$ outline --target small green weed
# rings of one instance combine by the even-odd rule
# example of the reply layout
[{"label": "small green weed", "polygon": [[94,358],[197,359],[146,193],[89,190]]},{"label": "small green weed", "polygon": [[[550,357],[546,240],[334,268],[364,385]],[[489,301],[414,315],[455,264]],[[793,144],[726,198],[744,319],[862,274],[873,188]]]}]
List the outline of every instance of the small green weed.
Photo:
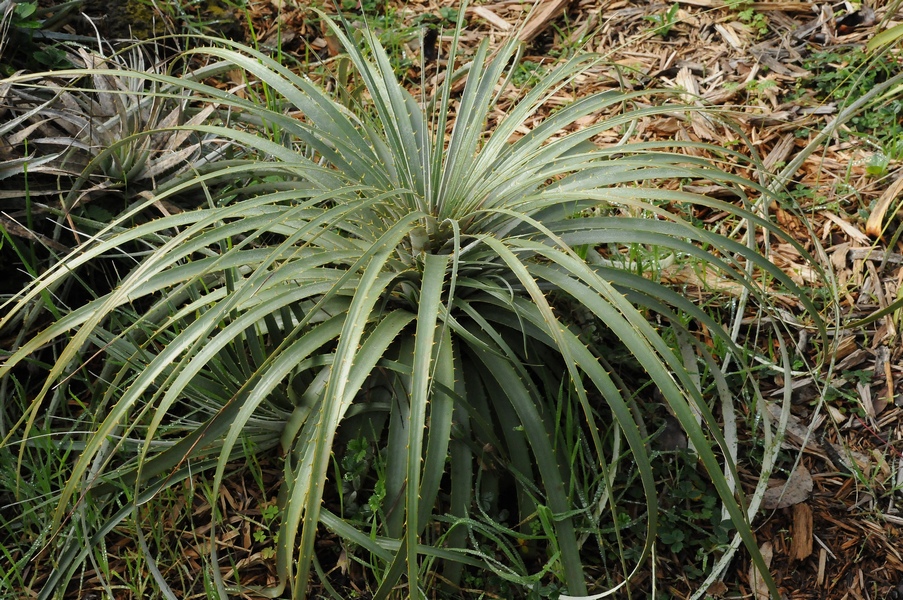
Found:
[{"label": "small green weed", "polygon": [[[861,394],[858,389],[861,386],[869,386],[874,376],[874,372],[870,370],[844,370],[835,379],[827,384],[824,394],[824,400],[843,415],[847,416],[852,415],[863,418],[867,415],[861,399]],[[820,397],[812,400],[813,405],[822,400]]]},{"label": "small green weed", "polygon": [[[46,18],[47,9],[41,9],[36,1],[12,3],[8,1],[0,1],[0,29],[2,33],[0,44],[0,75],[9,76],[23,65],[29,68],[40,69],[59,69],[71,66],[64,51],[54,45],[41,43],[35,40],[35,31],[51,31],[60,22],[61,18],[71,11],[72,2],[67,2],[55,8],[57,14],[51,18]],[[10,50],[7,56],[5,50]]]},{"label": "small green weed", "polygon": [[276,557],[276,552],[275,545],[278,541],[278,531],[280,510],[275,500],[268,502],[261,507],[261,518],[260,522],[256,523],[257,527],[252,534],[253,539],[256,543],[267,545],[260,552],[262,558],[267,560]]},{"label": "small green weed", "polygon": [[726,0],[726,5],[729,10],[737,12],[737,18],[743,23],[748,26],[757,37],[762,37],[768,34],[769,28],[769,23],[767,17],[763,14],[755,10],[751,3],[747,0]]},{"label": "small green weed", "polygon": [[546,70],[544,66],[540,63],[528,60],[524,60],[519,64],[512,77],[512,82],[515,86],[523,88],[530,88],[540,81]]},{"label": "small green weed", "polygon": [[888,137],[885,141],[883,151],[885,155],[887,155],[890,160],[903,160],[903,132],[899,132]]},{"label": "small green weed", "polygon": [[888,174],[892,162],[903,160],[903,132],[888,134],[881,142],[875,152],[873,152],[865,162],[865,169],[868,176],[876,178],[883,177]]},{"label": "small green weed", "polygon": [[566,12],[560,18],[550,22],[550,32],[554,32],[554,41],[549,48],[545,44],[538,41],[544,38],[541,35],[536,41],[542,49],[541,54],[545,54],[554,59],[564,59],[574,56],[585,44],[587,40],[587,35],[575,36],[575,29],[574,24]]},{"label": "small green weed", "polygon": [[459,16],[459,12],[457,8],[449,7],[441,7],[439,10],[439,15],[447,25],[452,25],[457,21]]},{"label": "small green weed", "polygon": [[663,38],[667,38],[672,28],[675,24],[677,20],[677,13],[679,9],[679,4],[675,3],[663,14],[650,15],[643,18],[653,23],[652,33],[659,35]]},{"label": "small green weed", "polygon": [[747,8],[738,12],[738,16],[742,22],[749,26],[758,37],[766,36],[769,30],[768,25],[769,25],[768,20],[761,12],[756,11],[752,8]]},{"label": "small green weed", "polygon": [[[715,546],[728,543],[728,531],[722,524],[718,497],[711,485],[706,482],[693,467],[693,456],[687,455],[680,457],[682,468],[678,469],[675,480],[670,485],[671,504],[662,516],[661,531],[662,541],[668,543],[665,537],[680,538],[669,545],[673,552],[680,552],[685,548],[698,546],[703,549],[710,550]],[[678,536],[677,532],[684,534]]]},{"label": "small green weed", "polygon": [[773,89],[778,85],[773,79],[760,79],[752,80],[742,85],[738,82],[725,82],[723,86],[725,90],[732,91],[743,89],[746,93],[748,99],[762,98],[768,90]]},{"label": "small green weed", "polygon": [[[899,73],[901,69],[900,61],[890,60],[885,57],[879,60],[872,55],[858,48],[816,52],[802,64],[812,75],[799,81],[796,94],[797,99],[811,92],[815,100],[822,102],[836,102],[845,106],[861,97],[876,85]],[[890,97],[851,117],[849,123],[854,135],[863,134],[877,138],[880,144],[886,145],[890,152],[884,152],[896,159],[903,151],[903,126],[900,121],[903,114],[903,99]]]},{"label": "small green weed", "polygon": [[378,13],[382,11],[384,7],[384,2],[377,0],[342,0],[341,5],[343,11],[348,12],[360,12],[369,15]]},{"label": "small green weed", "polygon": [[824,194],[820,193],[818,188],[806,185],[795,185],[789,189],[787,194],[789,200],[786,204],[787,207],[803,206],[810,210],[823,210],[828,209],[839,210],[838,201],[830,202]]},{"label": "small green weed", "polygon": [[35,30],[42,28],[42,21],[36,18],[35,12],[38,10],[37,2],[21,2],[14,5],[9,17],[9,25],[13,28],[28,30],[28,29]]},{"label": "small green weed", "polygon": [[865,169],[867,174],[871,177],[879,178],[882,177],[888,173],[888,167],[890,163],[890,158],[884,153],[879,151],[872,154],[865,162]]},{"label": "small green weed", "polygon": [[767,90],[775,88],[777,84],[773,79],[761,79],[759,80],[754,80],[747,83],[745,87],[750,92],[760,96],[766,92]]}]

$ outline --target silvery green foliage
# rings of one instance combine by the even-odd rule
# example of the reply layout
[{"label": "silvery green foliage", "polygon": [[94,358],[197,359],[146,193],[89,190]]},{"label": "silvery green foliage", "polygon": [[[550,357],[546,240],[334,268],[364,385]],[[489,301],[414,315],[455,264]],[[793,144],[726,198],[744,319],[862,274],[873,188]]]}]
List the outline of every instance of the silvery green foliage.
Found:
[{"label": "silvery green foliage", "polygon": [[[80,452],[47,529],[62,558],[43,595],[65,583],[89,551],[62,533],[87,500],[101,504],[126,485],[139,503],[163,487],[208,470],[218,490],[229,462],[247,449],[285,455],[277,586],[258,593],[304,597],[318,565],[313,548],[321,525],[369,556],[376,597],[384,597],[406,577],[410,597],[423,597],[430,572],[441,561],[445,578],[455,583],[464,569],[485,569],[524,588],[552,578],[572,595],[587,594],[581,549],[605,522],[618,523],[609,485],[627,455],[646,492],[646,557],[656,537],[657,493],[642,425],[631,410],[631,388],[613,377],[601,339],[626,351],[646,381],[660,391],[707,470],[739,537],[761,565],[742,491],[736,488],[735,456],[713,412],[734,400],[716,354],[688,334],[686,321],[702,323],[726,354],[745,359],[724,328],[684,296],[636,273],[636,266],[595,257],[597,248],[661,248],[737,282],[767,305],[757,271],[798,296],[820,328],[819,313],[794,282],[749,245],[694,226],[662,207],[670,203],[707,206],[778,237],[781,231],[755,213],[709,197],[664,189],[659,182],[676,178],[704,179],[769,197],[765,188],[719,170],[706,160],[674,151],[678,143],[624,142],[612,147],[595,146],[595,136],[675,108],[647,107],[603,117],[611,107],[626,106],[640,93],[612,91],[583,98],[551,114],[515,142],[512,135],[533,120],[548,99],[596,61],[592,56],[576,56],[553,69],[488,131],[486,126],[519,55],[516,40],[491,53],[484,40],[466,66],[467,83],[459,98],[452,95],[455,40],[445,81],[433,97],[415,98],[398,84],[385,51],[367,30],[352,39],[343,27],[321,15],[343,46],[370,98],[364,107],[341,105],[323,88],[262,54],[236,44],[191,50],[212,60],[208,72],[236,69],[266,85],[275,99],[265,106],[190,79],[147,73],[147,79],[231,112],[232,126],[199,122],[165,129],[229,140],[243,155],[215,163],[149,197],[3,306],[1,327],[21,322],[23,313],[41,308],[42,294],[83,267],[139,240],[154,246],[107,294],[64,313],[43,330],[24,337],[0,369],[6,379],[34,351],[49,344],[58,348],[44,386],[4,442],[30,437],[77,366],[89,361],[105,392],[91,399],[92,428],[79,436]],[[346,430],[370,436],[385,452],[385,500],[376,531],[362,530],[322,504],[334,481],[331,463]],[[505,533],[474,494],[476,484],[497,489],[503,476],[483,467],[480,448],[492,448],[513,487],[511,524],[538,518],[553,550],[538,574],[504,546]],[[154,202],[199,190],[209,195],[209,206],[122,229],[118,226]],[[566,440],[583,438],[598,479],[575,483]],[[578,400],[578,431],[563,431],[558,421],[562,389]],[[136,116],[155,95],[144,89],[120,95]],[[95,543],[134,507],[126,506],[93,531]],[[647,318],[651,312],[674,333],[682,355]],[[740,161],[740,154],[695,144],[685,144]],[[107,167],[132,172],[126,161],[108,156]],[[221,597],[235,591],[212,569]],[[586,115],[599,115],[594,124],[576,130],[571,127]],[[477,543],[478,538],[500,544],[492,553]],[[575,485],[593,490],[589,499],[573,492]],[[127,156],[149,151],[137,141]],[[643,218],[623,217],[625,207]]]},{"label": "silvery green foliage", "polygon": [[181,125],[201,124],[210,120],[213,106],[197,109],[191,105],[191,92],[183,88],[171,88],[152,77],[162,74],[162,68],[149,62],[145,55],[152,47],[138,46],[125,53],[108,56],[79,47],[67,55],[74,69],[40,73],[20,73],[4,81],[4,97],[9,110],[8,120],[0,130],[10,148],[33,161],[49,156],[53,159],[44,169],[52,166],[56,174],[83,177],[104,188],[141,185],[157,187],[170,178],[193,168],[198,168],[220,155],[221,146],[207,136],[201,137],[188,129],[176,129]]}]

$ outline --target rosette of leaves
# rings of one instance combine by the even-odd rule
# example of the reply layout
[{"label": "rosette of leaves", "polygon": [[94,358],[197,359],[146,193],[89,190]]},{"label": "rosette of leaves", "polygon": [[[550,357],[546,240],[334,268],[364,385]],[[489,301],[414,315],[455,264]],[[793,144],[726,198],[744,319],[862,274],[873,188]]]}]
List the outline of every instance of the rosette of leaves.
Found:
[{"label": "rosette of leaves", "polygon": [[[0,126],[0,140],[3,146],[0,163],[0,207],[4,212],[0,220],[6,233],[26,241],[27,246],[13,240],[0,251],[3,260],[13,268],[33,272],[43,270],[43,263],[105,226],[137,197],[151,189],[161,189],[174,183],[183,173],[192,172],[221,157],[230,144],[211,135],[175,127],[208,122],[217,117],[215,105],[192,105],[191,92],[182,87],[167,90],[166,83],[146,77],[164,72],[162,64],[148,64],[144,57],[150,46],[142,45],[108,58],[80,47],[67,54],[76,68],[40,73],[19,73],[0,82],[4,119]],[[150,211],[132,216],[138,220],[182,209],[172,204],[157,204]],[[201,192],[194,198],[181,198],[185,207],[207,202]],[[202,67],[194,73],[202,78],[209,72]]]},{"label": "rosette of leaves", "polygon": [[79,47],[68,56],[77,68],[47,73],[19,74],[4,81],[6,101],[12,110],[12,118],[1,130],[10,146],[24,148],[22,153],[36,159],[51,154],[59,155],[54,165],[59,173],[90,180],[104,189],[154,187],[184,171],[204,164],[215,152],[207,146],[210,136],[199,137],[189,130],[176,130],[175,126],[203,122],[209,119],[213,107],[190,112],[190,96],[167,93],[160,83],[144,76],[158,74],[163,68],[146,62],[143,47],[134,47],[130,53],[106,57]]},{"label": "rosette of leaves", "polygon": [[[453,98],[458,23],[445,79],[433,97],[414,97],[397,83],[387,55],[371,32],[350,32],[321,15],[343,46],[366,93],[364,106],[343,106],[326,90],[262,54],[236,44],[195,50],[264,84],[273,101],[264,106],[191,80],[152,76],[233,110],[235,127],[197,124],[177,129],[224,137],[247,150],[244,159],[218,163],[134,206],[133,211],[194,188],[208,194],[210,206],[126,228],[126,214],[3,306],[2,327],[41,306],[43,294],[83,266],[139,241],[149,246],[111,292],[61,314],[42,330],[26,334],[0,368],[9,383],[34,351],[55,348],[45,377],[21,414],[7,416],[4,443],[23,443],[52,424],[83,373],[98,384],[70,433],[80,450],[47,524],[47,542],[60,557],[43,593],[59,588],[118,521],[163,488],[209,471],[212,490],[219,490],[229,462],[248,450],[285,455],[275,585],[256,593],[305,597],[314,573],[331,590],[316,541],[328,529],[368,568],[365,581],[376,598],[385,598],[405,580],[409,597],[424,597],[442,564],[442,579],[457,585],[463,572],[484,571],[523,589],[549,583],[574,596],[588,593],[584,567],[607,514],[615,539],[626,523],[610,484],[625,462],[642,484],[645,543],[632,568],[622,560],[623,580],[644,563],[656,540],[658,494],[641,416],[632,400],[644,384],[658,389],[704,465],[735,533],[765,572],[750,526],[756,503],[747,506],[736,473],[737,456],[723,433],[738,426],[732,412],[712,408],[756,387],[747,377],[732,390],[716,348],[743,365],[745,355],[725,329],[686,297],[638,273],[638,263],[598,254],[639,245],[690,258],[768,304],[765,283],[797,295],[820,329],[819,313],[793,281],[749,244],[694,226],[669,206],[704,206],[733,216],[749,230],[783,238],[780,230],[751,210],[705,196],[664,188],[661,181],[698,178],[769,199],[768,189],[722,170],[671,142],[628,142],[602,148],[593,138],[674,108],[652,106],[619,112],[641,93],[613,90],[577,100],[526,128],[548,100],[598,59],[579,55],[552,69],[487,130],[519,57],[517,41],[507,42],[492,56],[485,40],[461,71],[468,78],[460,97]],[[380,458],[380,485],[367,524],[342,513],[336,460],[346,439],[368,439]],[[508,541],[526,523],[550,550],[527,563]],[[86,506],[107,503],[119,509],[105,520],[79,519]],[[478,489],[506,496],[507,522]],[[356,487],[366,492],[365,451],[354,462]],[[243,589],[210,573],[220,598]],[[686,323],[703,324],[715,343],[697,342]],[[592,481],[578,481],[577,456],[588,456]],[[725,159],[744,160],[730,150],[686,143]],[[87,538],[61,533],[94,522]],[[577,412],[563,416],[564,397],[576,399]],[[589,127],[573,128],[586,115],[599,115]],[[211,559],[216,566],[222,551],[213,543]],[[630,368],[636,381],[617,377]]]}]

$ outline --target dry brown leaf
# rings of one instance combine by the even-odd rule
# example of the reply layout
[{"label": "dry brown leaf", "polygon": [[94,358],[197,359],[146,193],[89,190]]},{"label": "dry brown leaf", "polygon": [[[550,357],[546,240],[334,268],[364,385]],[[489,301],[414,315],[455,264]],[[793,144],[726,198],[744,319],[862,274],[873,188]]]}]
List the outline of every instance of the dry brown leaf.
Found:
[{"label": "dry brown leaf", "polygon": [[723,581],[719,580],[710,585],[707,591],[707,595],[714,597],[720,597],[727,593],[729,589]]},{"label": "dry brown leaf", "polygon": [[868,219],[866,225],[866,233],[871,236],[876,237],[881,236],[886,213],[892,202],[900,196],[903,191],[903,175],[901,175],[882,195],[875,206]]},{"label": "dry brown leaf", "polygon": [[850,242],[845,242],[836,246],[830,255],[830,261],[835,270],[839,271],[847,268],[847,259],[850,248]]},{"label": "dry brown leaf", "polygon": [[[749,580],[753,590],[754,597],[758,600],[769,600],[770,596],[769,590],[764,578],[757,569],[755,563],[750,565]],[[760,552],[764,560],[766,567],[770,567],[773,557],[773,546],[771,542],[765,542],[760,547]]]},{"label": "dry brown leaf", "polygon": [[813,489],[813,481],[811,475],[806,467],[800,464],[794,471],[789,479],[771,478],[769,482],[769,488],[765,491],[762,501],[762,508],[769,510],[785,508],[797,504],[808,499]]},{"label": "dry brown leaf", "polygon": [[[789,414],[785,434],[788,439],[801,446],[805,441],[809,447],[814,445],[814,438],[809,432],[809,428],[795,415]],[[770,402],[766,404],[766,408],[771,416],[775,423],[781,418],[781,407],[777,404]],[[815,421],[811,428],[813,433],[820,427],[825,418],[824,415],[820,415]]]}]

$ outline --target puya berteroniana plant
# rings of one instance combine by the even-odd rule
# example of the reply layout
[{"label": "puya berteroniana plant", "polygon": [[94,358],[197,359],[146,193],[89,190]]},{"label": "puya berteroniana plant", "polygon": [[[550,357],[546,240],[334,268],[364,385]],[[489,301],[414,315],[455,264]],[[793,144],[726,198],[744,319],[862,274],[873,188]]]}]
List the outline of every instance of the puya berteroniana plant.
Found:
[{"label": "puya berteroniana plant", "polygon": [[[109,293],[69,310],[18,340],[0,367],[6,385],[15,385],[34,353],[52,347],[53,356],[29,406],[3,420],[2,445],[25,449],[36,432],[51,429],[67,395],[79,396],[77,372],[104,384],[87,400],[78,429],[67,434],[79,451],[38,547],[58,558],[41,594],[48,598],[69,579],[88,554],[123,518],[163,487],[209,472],[217,491],[228,464],[247,448],[285,455],[275,586],[254,591],[272,597],[304,597],[322,567],[314,547],[323,526],[364,554],[374,597],[384,598],[406,580],[409,597],[423,597],[440,562],[444,580],[456,585],[464,569],[484,570],[521,586],[552,580],[569,596],[603,595],[586,587],[585,552],[604,518],[620,524],[610,484],[626,459],[637,472],[645,494],[645,544],[635,565],[621,564],[625,583],[654,548],[658,509],[648,441],[633,402],[637,387],[616,377],[601,338],[623,350],[648,385],[657,388],[682,426],[723,503],[725,516],[770,582],[750,527],[776,451],[765,409],[766,464],[757,493],[748,500],[736,482],[736,443],[724,439],[733,427],[733,390],[718,358],[686,330],[686,321],[701,322],[738,365],[745,357],[726,329],[685,297],[635,272],[637,265],[603,258],[596,248],[652,247],[695,260],[744,287],[766,307],[765,281],[797,295],[820,330],[818,311],[787,275],[758,253],[753,232],[782,235],[756,208],[771,193],[762,185],[730,174],[679,147],[692,146],[730,160],[745,160],[738,152],[689,143],[628,142],[598,147],[592,138],[672,108],[654,106],[602,115],[639,97],[640,92],[609,91],[581,99],[550,114],[519,139],[511,140],[554,94],[599,59],[577,55],[551,70],[487,131],[487,124],[520,56],[516,39],[492,53],[484,40],[464,67],[455,71],[463,9],[448,57],[446,77],[432,96],[414,97],[397,83],[387,55],[371,32],[351,30],[319,15],[343,45],[366,92],[364,107],[342,105],[320,86],[260,53],[233,43],[188,51],[211,59],[207,74],[239,68],[277,99],[262,105],[201,82],[151,73],[131,74],[188,90],[231,114],[229,127],[214,122],[171,128],[228,139],[245,153],[234,160],[216,162],[140,202],[3,305],[1,328],[21,323],[23,313],[38,311],[56,285],[81,269],[138,243],[147,247]],[[341,441],[364,436],[380,449],[382,485],[375,521],[364,529],[334,507],[339,482],[329,479]],[[584,437],[598,475],[593,498],[578,495],[561,431],[557,398],[576,397],[581,413],[573,425]],[[745,222],[748,241],[732,239],[689,224],[668,204],[709,206]],[[499,539],[533,520],[553,543],[535,574]],[[659,185],[676,177],[718,182],[747,199],[743,207]],[[201,193],[208,206],[123,227],[153,202]],[[492,530],[493,500],[474,494],[480,489],[511,489],[509,525]],[[213,569],[211,576],[221,597],[243,588]],[[654,313],[683,341],[673,348],[647,315]],[[111,507],[105,520],[83,518],[86,505]],[[586,115],[601,115],[592,125],[573,131],[569,127]],[[601,336],[591,339],[578,324],[589,320]],[[452,90],[460,75],[468,78],[459,98]],[[488,469],[480,447],[500,458]],[[789,374],[789,353],[775,367]],[[756,399],[753,380],[739,382]],[[133,500],[117,506],[123,488]]]}]

